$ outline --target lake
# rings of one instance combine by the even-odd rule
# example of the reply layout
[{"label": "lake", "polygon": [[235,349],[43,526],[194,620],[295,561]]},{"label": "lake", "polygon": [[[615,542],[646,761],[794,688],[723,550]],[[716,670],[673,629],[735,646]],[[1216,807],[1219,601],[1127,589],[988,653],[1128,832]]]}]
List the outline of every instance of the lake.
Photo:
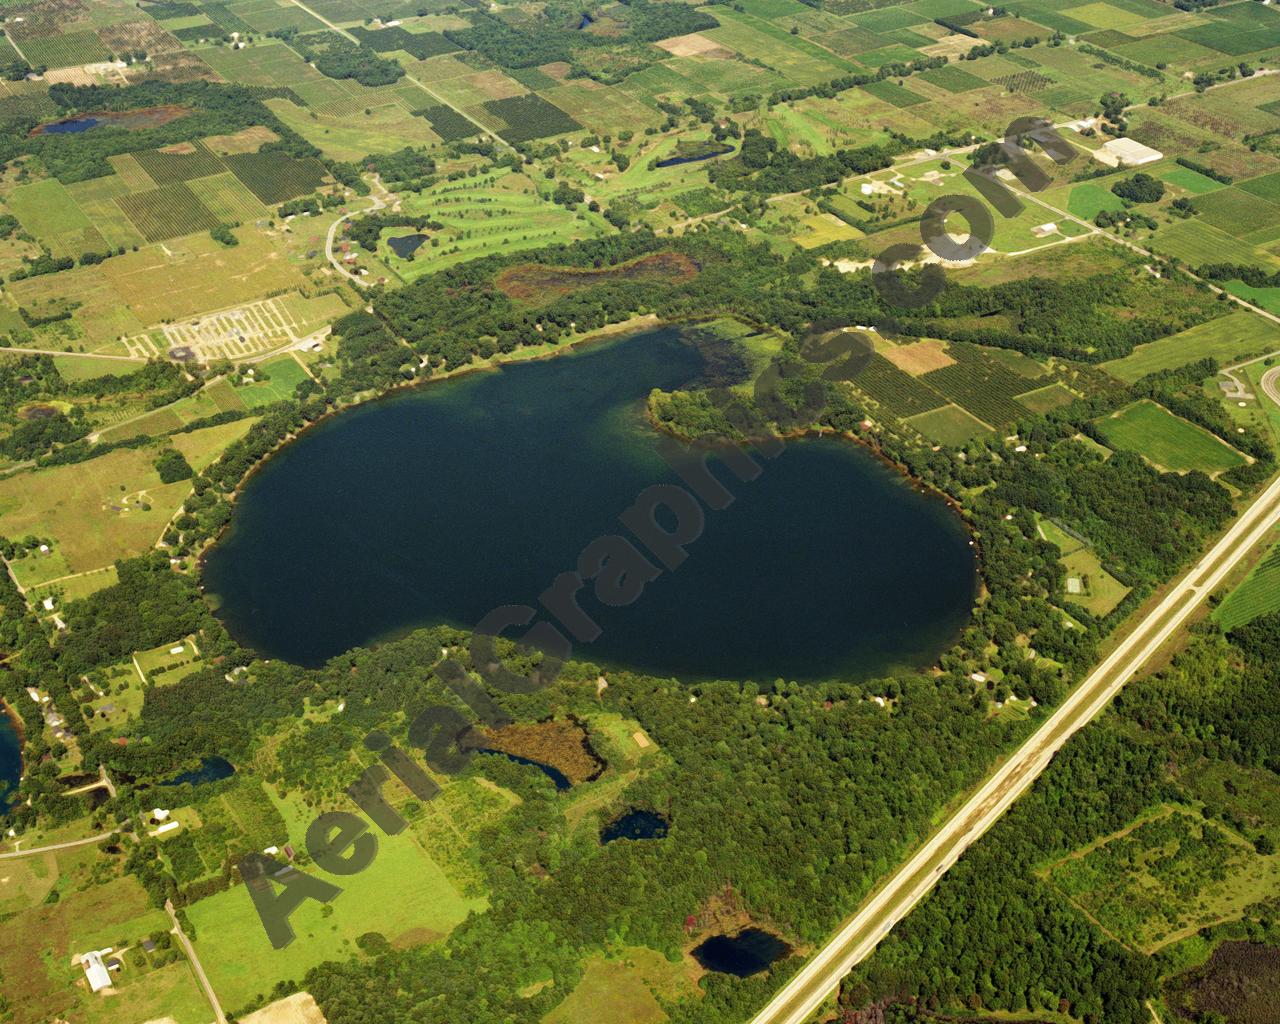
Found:
[{"label": "lake", "polygon": [[0,813],[8,811],[21,779],[22,767],[21,745],[18,732],[6,707],[0,703]]},{"label": "lake", "polygon": [[[664,328],[591,344],[570,354],[452,378],[363,405],[330,418],[270,459],[245,485],[227,535],[208,553],[202,581],[233,636],[264,655],[313,666],[346,650],[432,623],[471,628],[498,605],[536,603],[559,573],[573,569],[584,546],[604,534],[625,532],[616,518],[651,484],[679,480],[658,454],[659,436],[644,419],[643,402],[652,387],[671,389],[698,380],[703,359],[677,328]],[[835,439],[793,441],[749,484],[722,473],[736,500],[724,511],[707,511],[705,530],[676,570],[659,575],[628,607],[605,607],[584,589],[580,604],[602,627],[599,639],[575,646],[578,658],[683,678],[793,679],[862,678],[932,663],[967,623],[977,584],[973,551],[961,522],[942,501],[921,493],[859,445]]]}]

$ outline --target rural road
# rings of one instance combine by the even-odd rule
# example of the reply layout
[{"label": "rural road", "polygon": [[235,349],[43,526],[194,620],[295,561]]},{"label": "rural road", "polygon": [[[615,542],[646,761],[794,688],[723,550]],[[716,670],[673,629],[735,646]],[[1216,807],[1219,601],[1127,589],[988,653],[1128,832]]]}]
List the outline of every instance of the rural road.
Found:
[{"label": "rural road", "polygon": [[1280,378],[1280,367],[1276,367],[1266,371],[1260,381],[1260,387],[1264,394],[1273,402],[1280,406],[1280,388],[1277,387],[1277,379]]},{"label": "rural road", "polygon": [[350,272],[334,254],[333,247],[339,226],[354,216],[370,213],[384,209],[388,204],[390,196],[379,180],[374,174],[374,184],[376,191],[370,193],[372,204],[364,209],[351,211],[335,219],[328,229],[325,242],[325,254],[330,264],[341,274],[361,288],[369,286],[361,277]]},{"label": "rural road", "polygon": [[182,946],[194,973],[205,994],[215,1015],[216,1024],[227,1024],[226,1016],[198,957],[193,946],[183,930],[177,916],[171,900],[166,900],[165,909],[173,925],[172,930]]},{"label": "rural road", "polygon": [[118,834],[120,830],[113,830],[82,839],[25,850],[4,853],[0,853],[0,859],[11,859],[25,857],[97,843]]},{"label": "rural road", "polygon": [[1186,573],[1052,715],[911,857],[753,1019],[751,1024],[803,1024],[837,989],[841,979],[893,929],[973,843],[1027,790],[1071,736],[1092,720],[1225,578],[1246,553],[1267,536],[1280,517],[1280,482],[1278,478],[1252,503],[1193,569]]},{"label": "rural road", "polygon": [[[483,124],[473,116],[430,88],[422,81],[405,71],[404,78],[418,87],[439,105],[447,107],[477,127],[480,138],[491,139],[506,150],[513,151],[512,147],[494,131]],[[362,41],[350,32],[331,21],[299,0],[289,0],[292,4],[326,25],[328,28],[358,45],[362,45]]]}]

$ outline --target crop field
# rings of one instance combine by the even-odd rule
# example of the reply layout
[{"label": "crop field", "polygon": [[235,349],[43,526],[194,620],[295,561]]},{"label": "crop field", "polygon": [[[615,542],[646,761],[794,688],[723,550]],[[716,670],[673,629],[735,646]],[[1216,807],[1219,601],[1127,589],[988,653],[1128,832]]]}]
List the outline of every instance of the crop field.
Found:
[{"label": "crop field", "polygon": [[399,50],[405,52],[418,59],[424,59],[445,53],[456,52],[459,48],[438,32],[410,32],[401,27],[372,30],[356,27],[351,32],[357,39],[377,52],[383,54]]},{"label": "crop field", "polygon": [[1262,198],[1274,204],[1280,203],[1280,172],[1269,174],[1240,183],[1239,188],[1243,191]]},{"label": "crop field", "polygon": [[1196,218],[1160,228],[1148,247],[1164,256],[1174,256],[1193,266],[1204,262],[1207,253],[1212,253],[1217,261],[1275,268],[1275,261],[1258,248]]},{"label": "crop field", "polygon": [[536,94],[528,94],[483,102],[483,108],[507,126],[499,132],[510,143],[530,141],[577,130],[582,127],[572,116]]},{"label": "crop field", "polygon": [[1206,9],[1211,22],[1201,26],[1179,31],[1178,35],[1227,55],[1236,56],[1280,45],[1280,16],[1270,7],[1259,4],[1240,4],[1218,9]]},{"label": "crop field", "polygon": [[561,109],[572,112],[573,117],[588,129],[603,134],[614,134],[626,130],[639,132],[650,126],[657,126],[661,121],[661,114],[621,89],[605,86],[588,79],[577,79],[542,91],[541,95]]},{"label": "crop field", "polygon": [[1214,358],[1223,364],[1280,348],[1280,328],[1261,317],[1245,311],[1237,311],[1163,339],[1137,346],[1128,356],[1101,364],[1106,371],[1121,380],[1131,383],[1149,374],[1182,366],[1207,357]]},{"label": "crop field", "polygon": [[128,194],[117,198],[115,202],[147,241],[156,242],[211,229],[219,224],[218,218],[204,206],[184,181],[141,192]]},{"label": "crop field", "polygon": [[984,87],[988,84],[984,79],[951,64],[942,67],[921,73],[921,79],[953,93],[965,92]]},{"label": "crop field", "polygon": [[858,389],[882,406],[891,414],[902,419],[943,407],[947,402],[943,397],[922,381],[902,370],[877,352],[863,371],[857,375],[853,382]]},{"label": "crop field", "polygon": [[[350,115],[337,116],[303,108],[286,99],[271,99],[266,103],[286,125],[296,131],[332,159],[356,162],[371,154],[380,154],[400,149],[407,145],[424,148],[435,143],[439,138],[425,118],[416,116],[399,103],[384,103]],[[467,122],[472,135],[479,130]]]},{"label": "crop field", "polygon": [[223,158],[226,165],[260,201],[268,205],[274,205],[313,191],[325,181],[328,173],[323,164],[313,158],[295,159],[272,153],[247,153],[231,155]]},{"label": "crop field", "polygon": [[1074,855],[1048,869],[1051,882],[1115,937],[1136,950],[1152,951],[1209,923],[1231,917],[1280,882],[1280,859],[1257,856],[1250,845],[1213,823],[1175,809],[1141,823],[1081,855]]},{"label": "crop field", "polygon": [[[393,943],[402,937],[417,942],[445,936],[473,910],[484,910],[485,900],[460,896],[440,868],[409,832],[381,840],[374,862],[360,873],[342,879],[343,893],[327,907],[309,901],[290,918],[298,938],[283,950],[272,950],[253,904],[241,886],[195,902],[187,909],[197,931],[196,950],[221,1000],[230,1007],[244,1006],[264,988],[270,989],[277,981],[301,977],[308,969],[334,957],[355,954],[354,939],[370,930],[382,932]],[[288,801],[278,803],[287,823],[290,840],[300,847],[309,818],[306,808]]]},{"label": "crop field", "polygon": [[452,108],[442,105],[435,105],[419,111],[419,115],[427,120],[433,132],[446,142],[467,138],[477,134],[479,130],[476,125]]},{"label": "crop field", "polygon": [[870,94],[891,104],[896,107],[907,107],[926,102],[926,98],[892,81],[885,80],[868,84],[864,89]]},{"label": "crop field", "polygon": [[1213,618],[1223,629],[1228,631],[1245,624],[1262,615],[1280,611],[1280,547],[1273,547],[1267,555],[1223,601],[1213,612]]},{"label": "crop field", "polygon": [[1034,413],[1043,414],[1067,405],[1076,400],[1077,396],[1061,383],[1055,382],[1046,386],[1017,396],[1017,402]]},{"label": "crop field", "polygon": [[1119,450],[1127,450],[1140,453],[1158,468],[1178,472],[1197,470],[1214,475],[1246,462],[1243,455],[1200,427],[1175,416],[1154,402],[1142,400],[1097,423],[1098,430],[1108,445]]},{"label": "crop field", "polygon": [[92,31],[79,31],[46,37],[24,39],[21,43],[22,50],[31,64],[59,68],[107,61],[111,54],[96,33]]},{"label": "crop field", "polygon": [[1238,187],[1228,187],[1198,198],[1195,203],[1200,219],[1208,224],[1237,237],[1248,233],[1280,224],[1280,207]]},{"label": "crop field", "polygon": [[197,142],[162,150],[143,150],[131,154],[133,159],[157,185],[167,185],[220,173],[225,169],[221,161],[203,143]]},{"label": "crop field", "polygon": [[1173,185],[1193,195],[1200,195],[1219,190],[1225,187],[1222,183],[1199,173],[1188,168],[1177,166],[1156,173],[1157,177],[1169,184]]},{"label": "crop field", "polygon": [[198,200],[220,221],[226,223],[244,223],[269,214],[271,210],[248,190],[246,186],[231,173],[225,172],[208,177],[191,180],[186,183]]},{"label": "crop field", "polygon": [[90,221],[64,186],[53,178],[16,188],[5,197],[9,212],[35,237],[53,246],[67,236],[76,236],[90,226]]}]

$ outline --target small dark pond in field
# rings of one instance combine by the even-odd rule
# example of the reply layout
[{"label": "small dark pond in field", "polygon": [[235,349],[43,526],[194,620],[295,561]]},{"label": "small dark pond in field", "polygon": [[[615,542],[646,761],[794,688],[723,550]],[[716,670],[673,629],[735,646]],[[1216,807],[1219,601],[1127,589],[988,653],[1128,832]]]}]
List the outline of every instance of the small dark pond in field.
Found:
[{"label": "small dark pond in field", "polygon": [[387,241],[388,245],[399,258],[409,260],[417,250],[427,241],[429,236],[421,233],[389,238]]}]

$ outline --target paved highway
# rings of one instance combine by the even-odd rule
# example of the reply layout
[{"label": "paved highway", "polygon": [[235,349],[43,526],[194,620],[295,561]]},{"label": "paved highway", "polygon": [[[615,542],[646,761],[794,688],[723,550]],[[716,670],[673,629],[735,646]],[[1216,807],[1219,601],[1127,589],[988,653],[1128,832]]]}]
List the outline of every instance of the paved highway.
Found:
[{"label": "paved highway", "polygon": [[1133,676],[1188,618],[1200,601],[1221,584],[1238,562],[1270,532],[1280,518],[1280,482],[1278,478],[1248,507],[1201,561],[1180,579],[1119,645],[1013,755],[1003,762],[984,783],[863,906],[775,997],[752,1020],[752,1024],[803,1024],[837,988],[841,979],[879,943],[960,857],[1034,781],[1071,736],[1094,718]]}]

